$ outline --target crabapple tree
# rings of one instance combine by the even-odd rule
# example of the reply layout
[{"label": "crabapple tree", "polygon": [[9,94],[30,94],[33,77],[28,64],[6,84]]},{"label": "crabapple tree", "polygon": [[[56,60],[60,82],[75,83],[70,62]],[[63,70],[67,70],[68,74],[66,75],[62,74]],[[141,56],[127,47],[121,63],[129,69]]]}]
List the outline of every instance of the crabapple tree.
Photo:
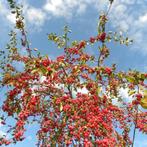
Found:
[{"label": "crabapple tree", "polygon": [[[3,77],[1,80],[1,88],[6,87],[6,97],[3,97],[3,103],[1,107],[1,124],[7,127],[7,135],[0,138],[0,145],[7,145],[12,143],[16,143],[25,139],[24,133],[28,124],[39,124],[39,128],[36,135],[38,141],[35,145],[44,147],[67,146],[73,145],[78,146],[93,147],[91,146],[108,147],[116,147],[133,146],[134,142],[136,129],[143,133],[147,133],[147,114],[144,109],[147,109],[147,92],[146,87],[147,73],[142,73],[138,71],[130,70],[128,72],[118,71],[116,65],[108,66],[105,63],[105,59],[109,58],[110,50],[108,46],[110,41],[116,41],[126,45],[130,44],[131,40],[112,32],[107,32],[105,28],[107,27],[109,10],[106,13],[100,14],[97,32],[97,36],[90,36],[89,39],[84,39],[80,41],[70,41],[68,35],[70,31],[66,25],[64,28],[64,34],[60,36],[54,33],[48,34],[48,39],[56,44],[59,48],[63,49],[63,54],[57,57],[53,61],[48,55],[44,56],[36,50],[38,49],[33,50],[29,45],[21,7],[16,4],[13,0],[7,0],[10,6],[12,13],[16,15],[16,22],[15,29],[9,33],[10,41],[7,46],[7,50],[1,51],[1,62],[0,66]],[[124,101],[124,97],[120,96],[120,89],[128,89],[128,93],[132,98],[132,102]],[[98,55],[93,56],[86,52],[87,46],[92,46],[95,51]],[[22,71],[18,70],[14,65],[14,62],[22,64]],[[27,51],[27,55],[20,54],[22,49]],[[13,125],[9,123],[8,119],[13,120]],[[114,2],[110,0],[110,8],[113,3]],[[133,131],[133,136],[129,136],[131,131]],[[115,101],[119,102],[119,104],[113,102]]]}]

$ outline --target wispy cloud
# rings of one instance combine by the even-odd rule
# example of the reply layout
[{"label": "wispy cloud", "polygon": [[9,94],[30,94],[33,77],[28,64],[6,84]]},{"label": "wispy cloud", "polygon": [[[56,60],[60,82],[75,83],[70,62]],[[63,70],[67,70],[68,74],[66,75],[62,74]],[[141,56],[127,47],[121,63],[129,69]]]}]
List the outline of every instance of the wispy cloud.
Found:
[{"label": "wispy cloud", "polygon": [[111,23],[113,27],[118,30],[122,30],[123,32],[127,32],[130,37],[134,40],[134,44],[131,48],[132,50],[140,52],[145,55],[147,55],[147,44],[145,40],[147,31],[146,27],[147,23],[147,1],[145,0],[140,1],[138,0],[131,0],[133,1],[125,0],[116,0],[118,1],[114,1],[114,4],[111,10],[110,17]]},{"label": "wispy cloud", "polygon": [[7,134],[5,133],[4,132],[0,130],[0,138],[5,138],[3,137]]},{"label": "wispy cloud", "polygon": [[[145,0],[139,1],[141,0],[114,0],[114,3],[109,16],[111,21],[111,25],[116,29],[119,31],[127,32],[129,37],[134,40],[134,43],[131,48],[134,51],[140,52],[145,55],[147,55],[147,44],[145,38],[147,38],[147,31],[146,27],[147,23],[147,1]],[[73,16],[85,13],[87,9],[92,8],[93,8],[93,11],[99,11],[106,9],[108,6],[108,0],[73,0],[75,1],[67,0],[47,0],[43,8],[46,12],[55,17],[61,17],[70,18]]]},{"label": "wispy cloud", "polygon": [[[32,6],[25,0],[26,1],[22,1],[23,9],[23,11],[25,19],[26,24],[29,26],[37,28],[38,26],[38,28],[42,26],[47,18],[46,15],[46,14],[43,9],[39,8],[36,8]],[[7,1],[2,0],[0,3],[0,14],[1,18],[5,23],[6,24],[10,26],[13,26],[11,25],[15,24],[15,19],[16,19],[14,14],[11,14],[11,13],[8,7],[8,3],[5,2]]]},{"label": "wispy cloud", "polygon": [[38,26],[40,26],[44,24],[46,18],[46,14],[40,9],[35,8],[31,7],[30,7],[26,13],[26,17],[29,22],[33,25]]},{"label": "wispy cloud", "polygon": [[48,13],[54,16],[59,17],[64,17],[69,19],[70,18],[73,16],[81,14],[86,12],[87,9],[92,6],[97,9],[96,5],[97,6],[99,6],[99,10],[100,9],[106,5],[108,1],[109,0],[98,0],[100,1],[94,0],[73,0],[75,1],[67,0],[46,0],[46,2],[44,6],[43,7],[44,10]]},{"label": "wispy cloud", "polygon": [[[114,3],[110,12],[109,16],[111,21],[111,25],[115,28],[115,30],[126,32],[127,32],[129,37],[134,40],[134,45],[132,45],[131,50],[139,52],[145,55],[147,55],[147,45],[146,41],[147,35],[147,1],[145,0],[114,0]],[[26,23],[27,25],[32,26],[38,28],[42,27],[48,19],[63,17],[63,18],[68,19],[72,21],[72,17],[74,16],[78,16],[84,14],[89,9],[100,12],[102,10],[107,9],[109,0],[46,0],[44,4],[38,8],[33,7],[35,6],[30,5],[28,0],[23,0],[25,1],[20,0],[20,2],[22,2],[24,6],[24,11]],[[10,14],[10,12],[6,6],[6,1],[2,0],[1,0],[0,5],[0,15],[11,23],[14,23],[14,16]]]},{"label": "wispy cloud", "polygon": [[6,135],[6,134],[3,130],[3,125],[1,123],[2,120],[0,120],[0,138],[4,138]]},{"label": "wispy cloud", "polygon": [[119,98],[120,96],[122,100],[120,101],[118,97],[117,97],[113,99],[112,98],[112,103],[117,106],[119,107],[123,106],[124,101],[126,103],[130,103],[135,99],[131,96],[129,96],[129,89],[127,88],[120,88],[119,91]]},{"label": "wispy cloud", "polygon": [[139,17],[139,22],[141,22],[141,24],[147,24],[147,13],[143,14],[145,15]]}]

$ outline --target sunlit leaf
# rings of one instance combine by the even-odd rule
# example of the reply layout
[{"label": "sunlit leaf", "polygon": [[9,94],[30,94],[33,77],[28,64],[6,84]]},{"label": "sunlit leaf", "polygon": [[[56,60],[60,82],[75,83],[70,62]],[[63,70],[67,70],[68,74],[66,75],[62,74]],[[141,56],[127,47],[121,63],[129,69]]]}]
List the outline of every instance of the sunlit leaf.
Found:
[{"label": "sunlit leaf", "polygon": [[140,105],[145,109],[147,109],[147,96],[143,98],[142,97]]}]

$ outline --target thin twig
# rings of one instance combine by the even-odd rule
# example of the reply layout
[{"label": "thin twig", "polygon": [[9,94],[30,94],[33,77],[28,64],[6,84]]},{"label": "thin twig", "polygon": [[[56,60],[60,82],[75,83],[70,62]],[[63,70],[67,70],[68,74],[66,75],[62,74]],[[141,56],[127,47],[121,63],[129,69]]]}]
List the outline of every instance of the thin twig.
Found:
[{"label": "thin twig", "polygon": [[[136,133],[137,124],[138,118],[138,106],[135,107],[136,112],[135,121],[135,125],[134,123],[135,127],[134,125],[133,138],[132,147],[134,146],[134,144]],[[140,93],[140,90],[138,85],[137,89],[138,87],[138,93]]]},{"label": "thin twig", "polygon": [[106,15],[107,17],[111,9],[112,5],[112,4],[111,2],[106,13]]},{"label": "thin twig", "polygon": [[138,116],[138,107],[137,105],[136,110],[135,123],[133,134],[133,138],[132,147],[134,146],[134,144],[136,133],[137,124]]}]

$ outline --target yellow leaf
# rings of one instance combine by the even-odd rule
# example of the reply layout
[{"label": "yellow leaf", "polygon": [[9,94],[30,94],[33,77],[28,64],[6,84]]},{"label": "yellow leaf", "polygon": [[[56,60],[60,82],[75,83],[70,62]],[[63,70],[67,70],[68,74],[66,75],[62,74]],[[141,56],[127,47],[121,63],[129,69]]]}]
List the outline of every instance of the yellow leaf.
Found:
[{"label": "yellow leaf", "polygon": [[3,84],[7,84],[11,83],[12,79],[12,77],[11,73],[7,72],[7,74],[6,72],[3,78]]},{"label": "yellow leaf", "polygon": [[97,94],[100,94],[102,90],[101,86],[100,88],[99,86],[97,89]]},{"label": "yellow leaf", "polygon": [[136,91],[135,90],[131,90],[128,92],[129,96],[130,96],[136,93]]},{"label": "yellow leaf", "polygon": [[37,69],[33,69],[31,72],[32,74],[40,72],[39,71],[39,69],[35,68]]},{"label": "yellow leaf", "polygon": [[144,97],[147,97],[147,90],[144,90]]},{"label": "yellow leaf", "polygon": [[60,104],[60,111],[64,110],[63,109],[63,106],[61,102]]},{"label": "yellow leaf", "polygon": [[147,109],[147,97],[145,97],[141,99],[141,101],[140,105],[145,109]]}]

